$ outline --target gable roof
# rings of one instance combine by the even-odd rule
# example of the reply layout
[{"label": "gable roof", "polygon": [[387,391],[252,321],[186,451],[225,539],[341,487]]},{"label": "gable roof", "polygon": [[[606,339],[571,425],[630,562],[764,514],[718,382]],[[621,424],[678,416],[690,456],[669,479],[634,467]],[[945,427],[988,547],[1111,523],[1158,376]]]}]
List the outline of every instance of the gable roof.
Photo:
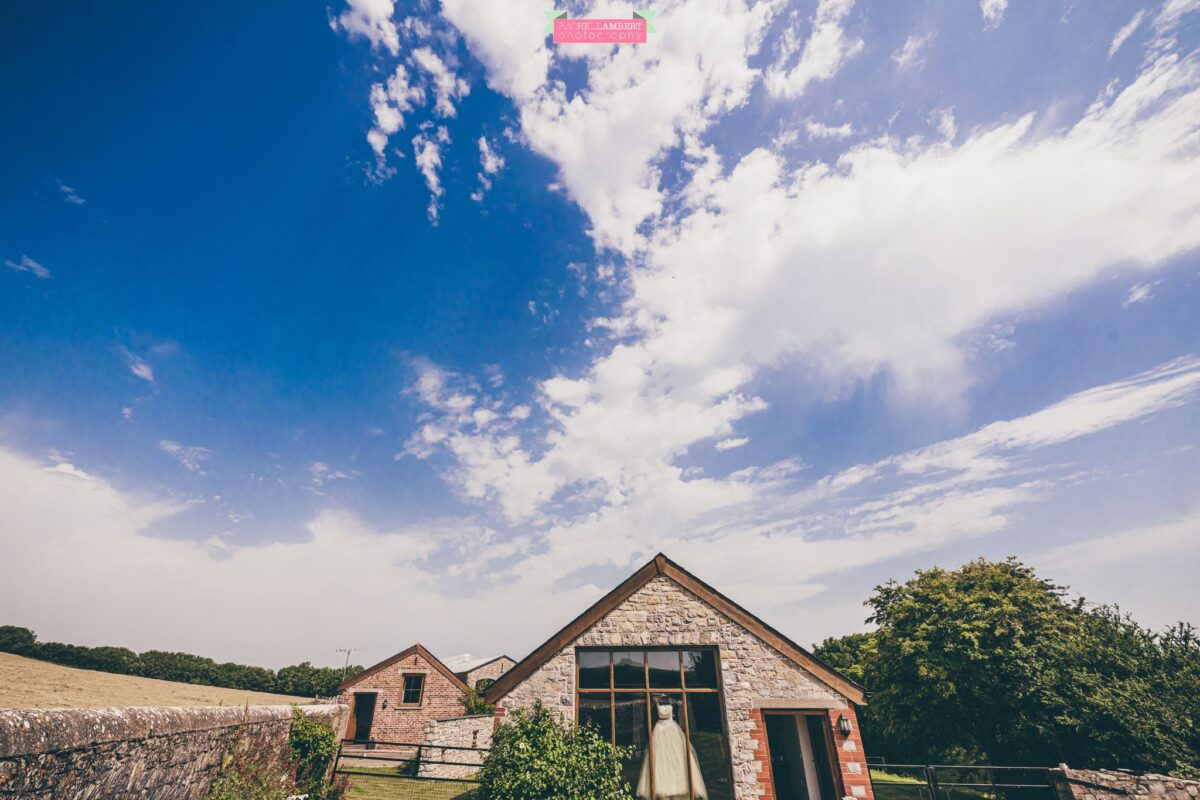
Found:
[{"label": "gable roof", "polygon": [[453,670],[457,674],[462,674],[476,670],[494,663],[503,659],[507,659],[515,664],[515,659],[503,654],[497,656],[477,658],[471,657],[470,654],[462,654],[444,660],[445,665]]},{"label": "gable roof", "polygon": [[827,684],[858,705],[866,705],[866,693],[863,687],[841,674],[808,651],[783,635],[660,553],[653,559],[576,618],[501,677],[484,692],[486,702],[495,703],[521,682],[637,591],[659,575],[669,578],[755,635],[793,662]]},{"label": "gable roof", "polygon": [[341,684],[338,691],[343,691],[363,679],[378,672],[411,655],[417,654],[444,676],[457,688],[464,692],[468,690],[466,684],[451,670],[429,651],[420,644],[416,643],[408,648],[348,679]]}]

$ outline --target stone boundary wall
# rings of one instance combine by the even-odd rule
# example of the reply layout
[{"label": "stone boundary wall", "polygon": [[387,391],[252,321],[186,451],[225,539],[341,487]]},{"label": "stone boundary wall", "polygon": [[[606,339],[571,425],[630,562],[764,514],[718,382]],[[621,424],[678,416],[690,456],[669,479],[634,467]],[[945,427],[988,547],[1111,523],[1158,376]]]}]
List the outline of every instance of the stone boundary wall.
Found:
[{"label": "stone boundary wall", "polygon": [[[491,747],[493,730],[493,715],[475,715],[442,720],[431,720],[426,724],[418,773],[420,777],[464,778],[476,772],[487,753],[450,749],[446,747],[466,747],[487,749]],[[440,761],[461,762],[470,766],[426,763],[425,759]]]},{"label": "stone boundary wall", "polygon": [[1074,770],[1064,767],[1051,770],[1051,779],[1061,800],[1115,800],[1126,797],[1131,799],[1152,797],[1156,800],[1196,800],[1200,795],[1200,781],[1191,781],[1158,774],[1136,774],[1104,770]]},{"label": "stone boundary wall", "polygon": [[[240,707],[155,707],[39,709],[0,709],[0,798],[18,797],[30,800],[100,800],[105,797],[126,800],[193,800],[204,797],[227,755],[236,751],[285,751],[293,713],[292,705]],[[342,705],[299,706],[304,715],[325,720],[338,732],[345,725],[348,708]]]}]

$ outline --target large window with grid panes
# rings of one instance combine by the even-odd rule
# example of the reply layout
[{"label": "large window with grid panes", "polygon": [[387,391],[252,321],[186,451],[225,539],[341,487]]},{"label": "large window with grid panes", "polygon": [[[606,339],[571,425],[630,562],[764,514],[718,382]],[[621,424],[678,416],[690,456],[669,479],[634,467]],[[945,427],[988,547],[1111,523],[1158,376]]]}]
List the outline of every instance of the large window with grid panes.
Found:
[{"label": "large window with grid panes", "polygon": [[602,736],[630,751],[621,766],[633,796],[642,800],[732,800],[731,767],[723,709],[718,653],[715,647],[676,648],[577,648],[576,653],[577,675],[577,717],[579,724],[594,726]]}]

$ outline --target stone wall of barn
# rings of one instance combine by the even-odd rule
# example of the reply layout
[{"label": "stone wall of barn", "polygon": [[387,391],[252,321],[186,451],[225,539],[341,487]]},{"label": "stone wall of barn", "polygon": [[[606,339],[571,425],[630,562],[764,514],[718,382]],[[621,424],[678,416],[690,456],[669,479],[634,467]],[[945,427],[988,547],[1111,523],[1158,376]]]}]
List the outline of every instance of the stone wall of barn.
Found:
[{"label": "stone wall of barn", "polygon": [[[509,709],[531,706],[537,700],[566,719],[575,720],[575,647],[712,645],[718,647],[736,800],[760,800],[774,797],[760,711],[767,709],[828,709],[836,721],[835,710],[853,718],[853,707],[846,698],[735,622],[666,576],[659,576],[647,583],[498,701],[495,723],[499,724]],[[849,741],[835,732],[845,796],[871,799],[872,795],[856,723]]]},{"label": "stone wall of barn", "polygon": [[1061,767],[1051,771],[1051,780],[1061,800],[1119,800],[1124,797],[1130,800],[1196,800],[1200,795],[1200,782],[1185,780],[1158,774],[1136,774],[1106,770],[1073,770]]},{"label": "stone wall of barn", "polygon": [[516,663],[508,657],[502,657],[467,673],[464,682],[470,687],[474,688],[479,680],[487,678],[494,681],[512,668]]},{"label": "stone wall of barn", "polygon": [[[430,720],[427,724],[421,750],[419,773],[420,777],[459,778],[466,777],[477,771],[491,745],[493,729],[492,715],[475,715],[443,720]],[[457,748],[473,748],[465,751]],[[432,762],[454,762],[449,764]]]},{"label": "stone wall of barn", "polygon": [[[194,800],[204,797],[227,756],[242,753],[285,753],[293,712],[292,706],[258,706],[254,707],[20,709],[0,709],[0,797],[19,797],[28,800],[98,800],[117,797],[127,800]],[[348,708],[338,705],[300,707],[304,714],[326,720],[336,732],[344,725]]]},{"label": "stone wall of barn", "polygon": [[[377,692],[371,735],[374,740],[418,745],[423,739],[427,723],[431,720],[459,717],[464,713],[462,689],[453,682],[416,652],[399,661],[346,686],[338,700],[353,709],[355,692]],[[425,676],[424,689],[420,705],[404,705],[401,701],[404,681],[403,675],[420,674]],[[352,738],[354,722],[352,713],[345,728],[345,737]]]}]

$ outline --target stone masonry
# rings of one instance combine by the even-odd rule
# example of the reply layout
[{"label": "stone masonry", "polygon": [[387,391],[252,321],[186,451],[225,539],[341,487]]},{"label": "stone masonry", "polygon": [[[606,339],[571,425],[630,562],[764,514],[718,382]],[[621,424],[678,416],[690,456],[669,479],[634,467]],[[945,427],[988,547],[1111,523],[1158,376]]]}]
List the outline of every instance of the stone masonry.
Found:
[{"label": "stone masonry", "polygon": [[475,688],[479,680],[486,679],[496,680],[515,665],[514,661],[506,656],[502,656],[465,674],[464,682],[470,687]]},{"label": "stone masonry", "polygon": [[852,705],[846,698],[741,626],[664,575],[652,579],[505,695],[497,703],[496,723],[511,709],[530,706],[538,700],[567,720],[575,720],[575,648],[581,646],[715,646],[719,649],[722,684],[732,763],[734,788],[736,800],[756,800],[773,797],[760,711],[770,709],[827,709],[832,722],[842,713],[852,720],[853,730],[849,738],[834,732],[845,796],[873,800]]},{"label": "stone masonry", "polygon": [[1151,774],[1140,775],[1104,770],[1074,770],[1061,767],[1051,771],[1051,779],[1060,800],[1118,800],[1123,797],[1132,800],[1196,800],[1200,795],[1200,782],[1180,779],[1165,775]]},{"label": "stone masonry", "polygon": [[[475,715],[442,720],[430,720],[427,724],[421,750],[420,777],[457,778],[466,777],[477,771],[492,743],[493,724],[491,715]],[[428,763],[431,762],[460,762],[456,764]],[[478,748],[470,750],[450,749],[450,748]]]},{"label": "stone masonry", "polygon": [[[431,720],[459,717],[464,713],[462,689],[416,652],[345,687],[338,700],[353,709],[355,692],[377,692],[370,738],[380,741],[408,744],[421,744],[427,723]],[[403,675],[420,674],[425,675],[423,694],[419,705],[404,705],[401,701],[404,681]],[[352,712],[345,728],[345,738],[351,738],[354,733],[354,721]]]},{"label": "stone masonry", "polygon": [[[258,706],[254,707],[161,708],[0,709],[0,797],[18,797],[27,800],[196,800],[204,797],[227,755],[243,752],[284,752],[293,714],[292,706]],[[343,705],[301,706],[302,713],[325,720],[337,731],[342,727],[348,710]]]}]

